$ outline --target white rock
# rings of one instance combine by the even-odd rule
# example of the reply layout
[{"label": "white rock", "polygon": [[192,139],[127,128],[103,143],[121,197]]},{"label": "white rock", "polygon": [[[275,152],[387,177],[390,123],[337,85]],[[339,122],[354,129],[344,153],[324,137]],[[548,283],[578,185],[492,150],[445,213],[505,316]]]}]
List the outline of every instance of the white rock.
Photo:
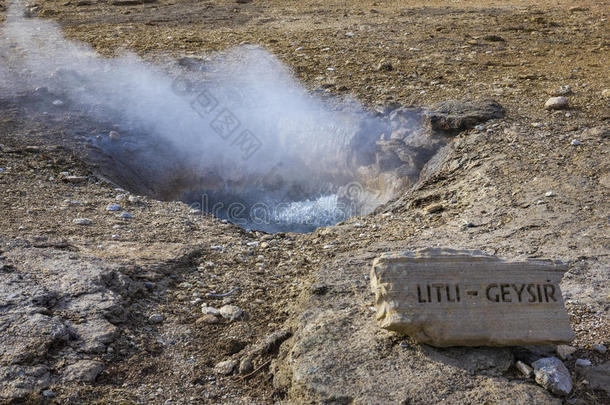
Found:
[{"label": "white rock", "polygon": [[547,100],[545,104],[545,109],[550,110],[557,110],[564,109],[568,107],[568,100],[566,97],[560,96],[558,97],[552,97]]},{"label": "white rock", "polygon": [[577,146],[581,145],[581,142],[575,139],[574,138],[571,142],[572,147],[573,146]]},{"label": "white rock", "polygon": [[132,218],[132,215],[128,212],[125,211],[118,215],[120,218],[124,218],[128,219]]},{"label": "white rock", "polygon": [[569,358],[577,349],[574,347],[567,345],[558,345],[555,350],[560,359],[565,360]]},{"label": "white rock", "polygon": [[575,363],[576,366],[579,367],[588,367],[592,365],[591,361],[587,359],[577,359]]},{"label": "white rock", "polygon": [[153,314],[148,319],[150,323],[157,324],[163,322],[163,315],[159,314]]},{"label": "white rock", "polygon": [[228,375],[232,374],[235,368],[237,367],[238,363],[236,360],[226,360],[216,364],[215,368],[214,366],[214,371],[219,374],[224,375]]},{"label": "white rock", "polygon": [[55,106],[61,106],[65,103],[61,100],[57,99],[52,102],[52,104]]},{"label": "white rock", "polygon": [[535,361],[532,365],[534,369],[535,377],[535,381],[540,385],[546,389],[557,395],[567,395],[572,391],[573,383],[569,372],[561,360],[555,357],[548,357]]},{"label": "white rock", "polygon": [[208,315],[212,315],[216,316],[220,315],[220,311],[217,309],[216,308],[207,306],[207,304],[203,304],[201,308],[202,313]]},{"label": "white rock", "polygon": [[120,210],[120,206],[116,204],[109,204],[106,208],[107,211],[118,211]]},{"label": "white rock", "polygon": [[92,221],[90,219],[86,218],[75,218],[73,221],[74,224],[79,225],[85,226],[92,225]]},{"label": "white rock", "polygon": [[219,309],[219,312],[222,317],[231,321],[233,321],[240,318],[243,314],[243,310],[240,308],[236,306],[232,305],[225,305]]},{"label": "white rock", "polygon": [[525,377],[529,378],[532,374],[533,373],[533,369],[526,364],[521,361],[517,361],[516,364],[517,369],[522,372],[525,376]]}]

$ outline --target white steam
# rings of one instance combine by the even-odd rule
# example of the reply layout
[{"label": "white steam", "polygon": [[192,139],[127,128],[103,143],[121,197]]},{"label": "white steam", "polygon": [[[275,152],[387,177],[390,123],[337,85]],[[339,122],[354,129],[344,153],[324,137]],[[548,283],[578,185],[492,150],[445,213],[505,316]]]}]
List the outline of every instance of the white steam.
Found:
[{"label": "white steam", "polygon": [[[204,173],[214,172],[226,184],[259,176],[264,179],[271,173],[281,173],[283,184],[298,185],[326,181],[323,177],[340,178],[344,185],[355,179],[354,168],[347,164],[346,151],[351,140],[366,119],[368,128],[376,128],[376,121],[353,103],[334,110],[324,102],[312,96],[295,81],[288,69],[267,51],[254,47],[242,47],[208,57],[192,69],[180,69],[175,65],[171,72],[129,53],[113,58],[104,58],[84,44],[66,40],[56,24],[38,19],[24,18],[20,7],[13,5],[2,28],[0,43],[0,89],[5,95],[31,91],[42,86],[65,101],[67,110],[73,110],[102,122],[112,122],[127,139],[135,134],[166,143],[179,153],[175,160],[187,160],[196,168],[205,168]],[[332,211],[333,197],[322,191],[316,195],[307,195],[301,204],[293,205],[279,216],[294,216],[295,212],[307,211],[307,217],[316,217],[316,210]]]},{"label": "white steam", "polygon": [[189,73],[185,77],[179,72],[169,73],[129,53],[110,59],[99,56],[87,45],[66,40],[55,23],[21,17],[19,11],[13,6],[2,32],[4,71],[2,87],[25,88],[46,87],[55,94],[61,94],[72,104],[98,119],[113,120],[127,131],[144,131],[153,136],[161,137],[191,155],[199,154],[205,165],[223,167],[228,176],[246,171],[264,173],[277,166],[289,167],[291,162],[299,161],[312,167],[336,158],[343,150],[349,138],[358,128],[360,112],[343,116],[330,112],[327,106],[309,95],[291,76],[290,72],[272,55],[263,49],[252,47],[241,47],[214,57],[205,66],[205,72]]}]

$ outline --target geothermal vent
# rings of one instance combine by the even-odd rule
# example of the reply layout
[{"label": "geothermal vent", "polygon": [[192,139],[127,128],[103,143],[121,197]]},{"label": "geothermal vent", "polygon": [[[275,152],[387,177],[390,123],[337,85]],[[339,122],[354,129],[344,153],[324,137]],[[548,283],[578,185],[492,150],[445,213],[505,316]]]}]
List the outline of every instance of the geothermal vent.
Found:
[{"label": "geothermal vent", "polygon": [[399,108],[389,112],[370,114],[354,101],[326,100],[311,95],[295,81],[287,68],[264,49],[248,46],[202,58],[184,58],[176,62],[155,65],[129,54],[109,59],[101,57],[86,46],[65,40],[55,25],[35,19],[26,19],[14,12],[9,14],[0,50],[9,63],[0,73],[12,87],[4,90],[28,104],[28,115],[37,112],[50,122],[78,118],[78,124],[66,130],[66,136],[86,141],[89,160],[103,177],[132,192],[164,200],[180,200],[245,228],[274,232],[308,232],[320,226],[332,225],[350,216],[366,214],[416,181],[423,166],[448,139],[429,125],[422,125],[423,118],[442,129],[443,119],[434,119],[417,108]]}]

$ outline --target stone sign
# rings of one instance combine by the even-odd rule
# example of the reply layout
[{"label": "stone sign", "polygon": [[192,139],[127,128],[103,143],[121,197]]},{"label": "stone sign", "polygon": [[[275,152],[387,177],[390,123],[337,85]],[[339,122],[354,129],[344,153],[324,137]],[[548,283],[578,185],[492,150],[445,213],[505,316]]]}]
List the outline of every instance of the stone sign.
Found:
[{"label": "stone sign", "polygon": [[382,328],[409,335],[420,342],[442,347],[451,346],[500,346],[566,343],[575,338],[564,306],[559,284],[566,266],[548,261],[507,261],[476,251],[459,251],[444,249],[424,249],[416,252],[385,254],[375,259],[371,272],[371,285],[376,298],[377,320]]}]

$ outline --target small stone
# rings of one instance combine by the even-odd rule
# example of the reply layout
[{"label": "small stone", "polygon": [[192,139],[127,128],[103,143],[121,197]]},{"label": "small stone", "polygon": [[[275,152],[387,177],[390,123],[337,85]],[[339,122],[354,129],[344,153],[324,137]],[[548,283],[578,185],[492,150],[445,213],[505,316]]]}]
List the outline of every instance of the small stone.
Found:
[{"label": "small stone", "polygon": [[225,305],[219,309],[219,312],[222,317],[231,321],[233,321],[239,319],[243,314],[243,310],[240,308],[236,306],[232,305]]},{"label": "small stone", "polygon": [[383,62],[378,63],[375,68],[376,71],[391,71],[394,69],[391,63],[386,61],[381,61]]},{"label": "small stone", "polygon": [[116,234],[114,234],[110,237],[114,240],[116,240],[120,238],[120,235]]},{"label": "small stone", "polygon": [[237,360],[233,360],[229,359],[231,360],[227,360],[217,363],[214,369],[215,372],[222,375],[228,375],[232,374],[235,368],[238,364]]},{"label": "small stone", "polygon": [[107,212],[108,211],[119,211],[121,209],[119,205],[115,204],[111,204],[106,207]]},{"label": "small stone", "polygon": [[581,142],[575,139],[574,138],[571,142],[572,147],[573,146],[577,146],[581,145]]},{"label": "small stone", "polygon": [[545,196],[548,197],[553,197],[555,195],[553,191],[549,191],[545,193]]},{"label": "small stone", "polygon": [[253,362],[248,358],[243,358],[239,365],[239,373],[243,375],[243,374],[247,374],[253,371],[254,367]]},{"label": "small stone", "polygon": [[560,96],[558,97],[552,97],[547,100],[545,104],[545,109],[550,110],[557,110],[564,109],[568,108],[568,100],[566,97]]},{"label": "small stone", "polygon": [[550,94],[557,97],[562,96],[564,96],[572,94],[572,91],[571,86],[567,85],[563,85],[558,88],[550,92]]},{"label": "small stone", "polygon": [[596,351],[601,354],[605,354],[607,350],[606,346],[602,344],[593,344],[592,348]]},{"label": "small stone", "polygon": [[521,361],[517,361],[516,364],[517,369],[522,372],[523,375],[528,378],[531,377],[532,373],[533,373],[533,369],[526,364]]},{"label": "small stone", "polygon": [[535,361],[532,365],[534,369],[535,379],[537,383],[546,389],[557,395],[568,395],[572,390],[572,380],[569,372],[561,360],[555,357],[549,357]]},{"label": "small stone", "polygon": [[128,201],[131,203],[135,203],[134,204],[139,202],[139,198],[135,196],[132,195],[128,197]]},{"label": "small stone", "polygon": [[83,183],[87,181],[87,177],[83,176],[64,176],[63,179],[65,181],[74,184],[78,184]]},{"label": "small stone", "polygon": [[196,324],[215,324],[219,322],[219,319],[215,316],[210,314],[206,314],[201,317],[200,317],[196,320]]},{"label": "small stone", "polygon": [[568,345],[558,345],[555,350],[560,359],[565,360],[569,359],[572,354],[577,350],[576,348]]},{"label": "small stone", "polygon": [[158,324],[162,322],[164,318],[163,315],[159,314],[152,314],[148,319],[150,323],[154,324]]},{"label": "small stone", "polygon": [[103,370],[104,366],[102,362],[90,360],[81,360],[72,365],[67,367],[64,372],[64,378],[63,378],[65,382],[73,381],[86,382],[93,382],[97,377]]},{"label": "small stone", "polygon": [[497,35],[485,35],[482,39],[486,41],[493,42],[504,42],[507,41],[503,38]]},{"label": "small stone", "polygon": [[476,125],[475,127],[475,131],[476,130],[480,132],[485,130],[485,126],[481,125]]},{"label": "small stone", "polygon": [[196,215],[200,215],[202,214],[202,210],[198,209],[192,209],[188,212],[190,212],[190,214]]},{"label": "small stone", "polygon": [[220,315],[220,311],[218,309],[211,307],[207,306],[207,304],[203,304],[201,308],[201,310],[203,314],[216,316]]},{"label": "small stone", "polygon": [[42,395],[47,398],[52,398],[56,396],[52,390],[44,390],[43,392],[42,390]]},{"label": "small stone", "polygon": [[60,106],[64,105],[64,102],[61,100],[57,99],[52,102],[52,104],[55,106]]},{"label": "small stone", "polygon": [[576,360],[575,365],[578,367],[588,367],[592,365],[591,361],[587,359],[580,359],[580,358]]},{"label": "small stone", "polygon": [[442,204],[433,204],[426,207],[426,211],[429,215],[430,214],[438,213],[444,210],[444,208]]},{"label": "small stone", "polygon": [[92,221],[90,219],[84,218],[75,218],[73,221],[74,224],[83,226],[87,226],[92,225]]},{"label": "small stone", "polygon": [[118,215],[120,218],[122,218],[129,219],[134,217],[128,212],[125,211]]},{"label": "small stone", "polygon": [[602,90],[601,94],[603,98],[610,98],[610,89],[606,89]]},{"label": "small stone", "polygon": [[118,132],[114,131],[110,131],[108,136],[111,141],[115,141],[119,140],[121,136],[120,135]]}]

